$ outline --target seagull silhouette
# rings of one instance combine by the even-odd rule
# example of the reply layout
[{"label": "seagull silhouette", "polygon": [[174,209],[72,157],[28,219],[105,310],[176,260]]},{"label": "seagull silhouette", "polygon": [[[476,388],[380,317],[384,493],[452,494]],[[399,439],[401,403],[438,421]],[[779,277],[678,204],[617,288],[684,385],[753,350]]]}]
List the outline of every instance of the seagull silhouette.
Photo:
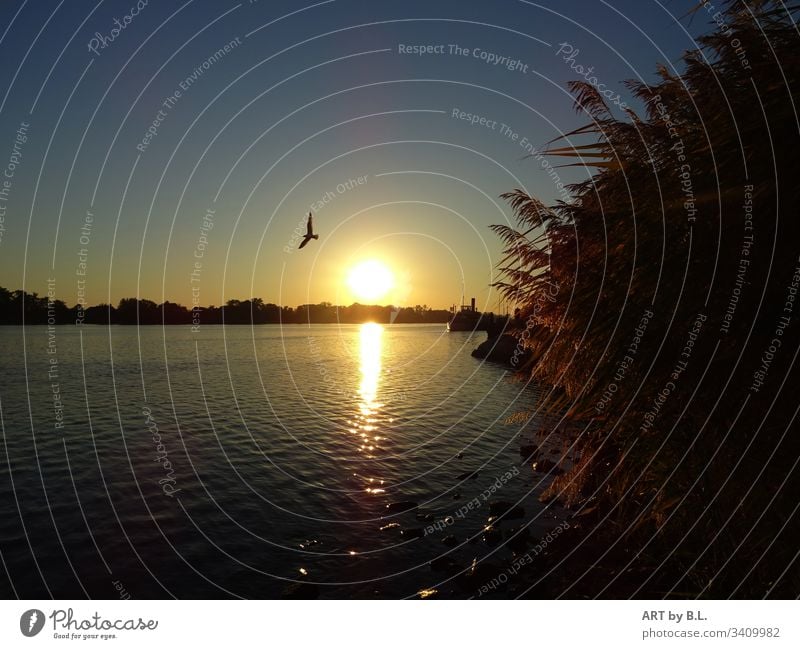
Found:
[{"label": "seagull silhouette", "polygon": [[313,233],[313,217],[310,211],[308,215],[307,228],[307,232],[299,246],[299,250],[306,246],[311,239],[319,239],[319,235]]}]

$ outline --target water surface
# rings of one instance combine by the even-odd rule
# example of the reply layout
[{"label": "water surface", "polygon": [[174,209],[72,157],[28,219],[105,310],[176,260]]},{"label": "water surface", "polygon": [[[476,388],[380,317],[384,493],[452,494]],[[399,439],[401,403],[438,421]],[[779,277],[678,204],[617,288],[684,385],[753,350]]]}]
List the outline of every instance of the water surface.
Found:
[{"label": "water surface", "polygon": [[[536,501],[545,484],[519,458],[519,425],[506,422],[515,413],[535,408],[535,394],[498,366],[479,362],[469,354],[486,334],[444,333],[442,325],[201,326],[196,333],[188,327],[0,327],[0,352],[4,360],[0,386],[3,450],[0,460],[0,548],[13,583],[1,582],[6,596],[114,598],[120,583],[132,597],[279,597],[297,580],[318,584],[321,597],[409,597],[424,587],[436,587],[443,595],[464,596],[453,581],[430,568],[430,562],[444,554],[463,565],[510,556],[509,548],[489,545],[481,539],[489,508],[480,495],[500,483],[492,497],[522,503],[534,536],[553,526],[553,515]],[[385,506],[399,502],[417,502],[417,510],[390,513]],[[455,535],[458,547],[445,547],[443,538]],[[477,470],[475,479],[458,479]]]}]

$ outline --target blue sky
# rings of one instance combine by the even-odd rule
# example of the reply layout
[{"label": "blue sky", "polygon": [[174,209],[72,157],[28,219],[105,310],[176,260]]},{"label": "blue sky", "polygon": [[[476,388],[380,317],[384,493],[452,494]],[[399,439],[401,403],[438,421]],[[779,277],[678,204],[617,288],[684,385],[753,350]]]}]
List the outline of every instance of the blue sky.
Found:
[{"label": "blue sky", "polygon": [[[50,278],[59,297],[73,305],[81,289],[90,304],[134,296],[191,304],[192,295],[205,305],[254,296],[288,305],[324,301],[349,304],[354,298],[343,279],[351,266],[367,257],[382,260],[396,276],[395,287],[385,302],[443,307],[475,294],[482,308],[497,308],[497,296],[489,290],[501,246],[487,226],[512,218],[498,194],[521,186],[551,203],[560,193],[536,161],[525,157],[524,140],[537,147],[587,120],[574,112],[565,84],[576,77],[574,65],[592,66],[598,80],[628,99],[621,81],[630,78],[652,79],[657,62],[679,66],[680,53],[693,46],[692,36],[709,28],[704,15],[677,21],[695,2],[577,0],[568,2],[477,1],[377,2],[147,2],[3,2],[1,29],[0,167],[15,161],[0,229],[0,285],[45,293]],[[295,230],[312,207],[320,240],[297,252]],[[423,55],[400,53],[400,45],[435,47]],[[577,53],[570,64],[558,51],[564,42]],[[563,181],[579,180],[583,171],[561,170]],[[520,63],[512,69],[491,63],[501,57]],[[476,115],[477,124],[453,115]],[[76,274],[82,254],[85,275]]]}]

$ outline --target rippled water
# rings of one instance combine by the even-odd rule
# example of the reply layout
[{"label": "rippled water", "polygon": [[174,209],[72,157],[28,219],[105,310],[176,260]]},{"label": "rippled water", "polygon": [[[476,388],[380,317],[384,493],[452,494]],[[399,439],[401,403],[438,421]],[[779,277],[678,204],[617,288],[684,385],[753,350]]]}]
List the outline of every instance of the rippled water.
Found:
[{"label": "rippled water", "polygon": [[[10,581],[0,582],[6,596],[116,598],[119,586],[133,597],[278,597],[296,580],[318,584],[321,597],[407,597],[434,585],[444,594],[464,596],[446,575],[432,571],[429,562],[446,553],[461,565],[511,555],[507,547],[487,545],[480,537],[489,511],[480,494],[500,483],[492,497],[523,503],[534,536],[553,526],[552,514],[537,503],[542,478],[520,463],[518,425],[507,423],[509,415],[535,407],[535,395],[497,366],[476,361],[469,354],[486,334],[445,333],[442,326],[319,325],[318,326],[203,327],[196,334],[187,327],[55,327],[0,327],[3,455],[0,461],[0,546]],[[385,506],[402,501],[419,503],[416,510],[392,513]],[[459,545],[451,550],[441,541],[454,534]],[[478,470],[475,480],[457,477]]]}]

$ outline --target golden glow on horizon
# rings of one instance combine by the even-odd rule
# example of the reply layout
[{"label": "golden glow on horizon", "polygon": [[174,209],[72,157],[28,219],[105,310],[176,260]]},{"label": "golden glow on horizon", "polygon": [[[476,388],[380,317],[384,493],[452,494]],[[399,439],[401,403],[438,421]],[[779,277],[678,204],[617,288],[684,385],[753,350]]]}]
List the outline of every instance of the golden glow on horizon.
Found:
[{"label": "golden glow on horizon", "polygon": [[385,297],[394,288],[395,280],[393,273],[385,264],[373,259],[358,263],[349,270],[346,279],[348,288],[357,300],[374,301]]}]

